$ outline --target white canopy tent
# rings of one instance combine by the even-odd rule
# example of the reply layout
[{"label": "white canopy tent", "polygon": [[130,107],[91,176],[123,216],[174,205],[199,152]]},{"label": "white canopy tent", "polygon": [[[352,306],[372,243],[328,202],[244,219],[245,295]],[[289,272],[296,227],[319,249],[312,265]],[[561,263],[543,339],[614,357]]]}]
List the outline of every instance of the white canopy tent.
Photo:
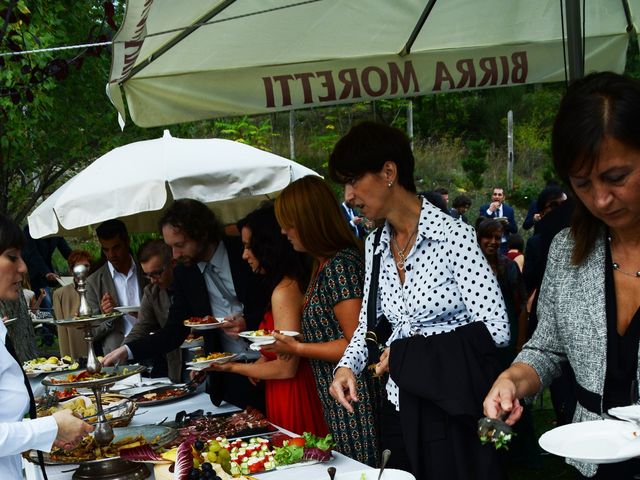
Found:
[{"label": "white canopy tent", "polygon": [[36,238],[52,235],[82,235],[88,232],[87,227],[112,218],[122,219],[131,232],[157,232],[157,221],[173,199],[192,198],[206,203],[225,224],[235,222],[252,210],[262,201],[272,198],[292,181],[307,175],[318,175],[314,171],[287,159],[241,143],[220,139],[187,139],[173,138],[166,130],[163,138],[131,143],[108,152],[69,180],[52,194],[29,215],[28,222],[31,235]]},{"label": "white canopy tent", "polygon": [[265,113],[352,102],[532,83],[563,81],[569,73],[574,78],[585,72],[607,70],[623,72],[628,39],[635,38],[640,0],[589,0],[584,4],[579,0],[184,0],[128,0],[125,20],[115,39],[108,93],[123,118],[126,104],[135,124],[147,127],[232,115]]}]

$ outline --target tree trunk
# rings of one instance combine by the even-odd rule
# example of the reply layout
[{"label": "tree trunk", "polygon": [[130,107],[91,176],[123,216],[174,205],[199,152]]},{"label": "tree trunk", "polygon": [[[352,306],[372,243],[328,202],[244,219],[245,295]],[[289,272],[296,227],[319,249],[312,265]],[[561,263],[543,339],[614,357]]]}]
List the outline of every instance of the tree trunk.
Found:
[{"label": "tree trunk", "polygon": [[22,290],[20,290],[19,299],[14,301],[0,301],[0,316],[10,318],[16,318],[18,320],[7,326],[9,336],[15,348],[17,356],[21,362],[38,357],[38,351],[36,345],[36,337],[34,328]]}]

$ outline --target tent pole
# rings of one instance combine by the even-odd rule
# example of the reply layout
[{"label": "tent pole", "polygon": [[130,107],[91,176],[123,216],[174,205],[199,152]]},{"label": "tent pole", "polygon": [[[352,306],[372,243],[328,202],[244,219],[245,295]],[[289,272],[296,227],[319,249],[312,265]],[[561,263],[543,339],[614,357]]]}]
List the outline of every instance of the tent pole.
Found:
[{"label": "tent pole", "polygon": [[584,77],[584,62],[585,52],[582,50],[583,42],[581,27],[581,13],[580,0],[565,0],[566,10],[566,21],[567,33],[568,55],[569,83],[573,83],[576,80]]},{"label": "tent pole", "polygon": [[289,114],[289,133],[290,155],[290,159],[295,161],[295,111],[290,109]]},{"label": "tent pole", "polygon": [[408,102],[406,115],[407,113],[407,134],[409,138],[411,147],[412,151],[413,149],[413,135],[414,131],[413,126],[413,102],[414,101],[410,100]]}]

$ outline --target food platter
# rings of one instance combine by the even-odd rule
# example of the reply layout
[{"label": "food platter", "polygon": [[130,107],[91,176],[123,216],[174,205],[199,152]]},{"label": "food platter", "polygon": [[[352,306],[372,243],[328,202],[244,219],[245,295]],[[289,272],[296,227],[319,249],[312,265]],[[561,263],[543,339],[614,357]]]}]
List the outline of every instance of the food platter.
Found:
[{"label": "food platter", "polygon": [[204,316],[206,317],[192,317],[188,320],[184,320],[183,324],[188,327],[194,330],[207,330],[220,328],[226,321],[223,317]]},{"label": "food platter", "polygon": [[596,420],[592,421],[573,423],[555,428],[543,434],[539,439],[539,443],[542,448],[552,454],[567,458],[571,458],[582,462],[600,464],[621,462],[640,455],[639,428],[628,422],[613,420]]},{"label": "food platter", "polygon": [[129,398],[141,406],[152,406],[171,402],[181,400],[194,394],[196,390],[187,388],[182,385],[166,385],[149,390],[130,396]]},{"label": "food platter", "polygon": [[124,314],[118,311],[105,314],[99,314],[86,317],[75,317],[66,319],[56,320],[52,321],[57,325],[64,326],[83,327],[87,327],[96,326],[108,320],[117,318],[122,316]]},{"label": "food platter", "polygon": [[[274,330],[256,330],[254,331],[245,331],[238,334],[239,336],[248,340],[254,343],[261,344],[269,344],[275,342],[275,339],[271,334]],[[295,337],[299,335],[299,332],[294,331],[282,330],[276,330],[275,332],[283,335]]]},{"label": "food platter", "polygon": [[123,314],[137,313],[140,309],[140,305],[136,305],[138,306],[122,306],[114,307],[114,309]]},{"label": "food platter", "polygon": [[207,367],[213,364],[224,364],[234,359],[239,355],[234,353],[224,352],[226,353],[212,354],[210,355],[220,355],[213,358],[198,360],[198,358],[207,358],[205,357],[198,357],[192,361],[185,363],[194,369],[202,369]]},{"label": "food platter", "polygon": [[205,346],[204,345],[204,338],[201,336],[194,336],[190,334],[185,340],[182,344],[180,348],[185,349],[191,349],[201,347]]},{"label": "food platter", "polygon": [[70,357],[66,356],[62,358],[52,357],[47,358],[41,357],[33,359],[23,362],[23,369],[28,378],[34,378],[42,374],[66,371],[78,370],[79,364]]},{"label": "food platter", "polygon": [[[137,409],[137,404],[133,401],[121,395],[107,394],[101,395],[102,403],[107,422],[114,426],[118,426],[123,427],[128,425],[133,417]],[[48,408],[39,408],[37,413],[39,417],[49,416],[57,411],[67,409],[73,412],[77,416],[90,423],[94,424],[98,422],[97,408],[95,402],[95,397],[80,395],[68,400],[61,401],[55,405]]]},{"label": "food platter", "polygon": [[[100,374],[94,374],[93,378],[86,370],[81,370],[74,374],[61,374],[49,375],[42,380],[42,384],[47,386],[70,387],[97,387],[111,384],[128,377],[142,372],[146,370],[146,366],[134,365],[129,366],[109,367],[102,368]],[[87,378],[83,372],[90,376]]]},{"label": "food platter", "polygon": [[[117,445],[126,446],[129,440],[141,438],[148,444],[155,448],[163,446],[171,442],[177,437],[178,433],[175,429],[161,425],[145,425],[141,426],[133,426],[117,428],[113,428],[114,438],[111,445]],[[119,457],[118,453],[111,451],[113,447],[100,450],[101,457],[103,453],[105,458],[95,458],[95,451],[91,435],[85,438],[80,446],[73,450],[54,450],[50,453],[44,453],[44,459],[46,464],[54,464],[54,465],[82,463],[96,463],[109,461]],[[37,451],[31,450],[29,454],[30,459],[37,461]]]}]

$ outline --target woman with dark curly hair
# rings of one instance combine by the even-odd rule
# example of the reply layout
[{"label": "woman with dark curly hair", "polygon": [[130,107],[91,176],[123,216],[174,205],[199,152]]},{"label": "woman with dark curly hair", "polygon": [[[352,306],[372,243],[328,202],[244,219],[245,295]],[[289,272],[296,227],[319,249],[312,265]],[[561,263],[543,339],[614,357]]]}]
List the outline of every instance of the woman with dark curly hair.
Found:
[{"label": "woman with dark curly hair", "polygon": [[[281,232],[275,216],[273,204],[268,203],[250,213],[238,223],[244,248],[243,257],[254,273],[262,277],[271,296],[270,304],[259,329],[299,331],[304,292],[309,280],[309,264],[304,254],[296,252]],[[322,409],[311,368],[307,360],[296,356],[281,358],[264,350],[259,360],[254,363],[233,362],[221,365],[212,365],[209,370],[230,372],[246,376],[254,380],[265,380],[266,413],[270,421],[290,431],[300,434],[307,432],[323,436],[327,434],[327,429],[322,413]]]}]

